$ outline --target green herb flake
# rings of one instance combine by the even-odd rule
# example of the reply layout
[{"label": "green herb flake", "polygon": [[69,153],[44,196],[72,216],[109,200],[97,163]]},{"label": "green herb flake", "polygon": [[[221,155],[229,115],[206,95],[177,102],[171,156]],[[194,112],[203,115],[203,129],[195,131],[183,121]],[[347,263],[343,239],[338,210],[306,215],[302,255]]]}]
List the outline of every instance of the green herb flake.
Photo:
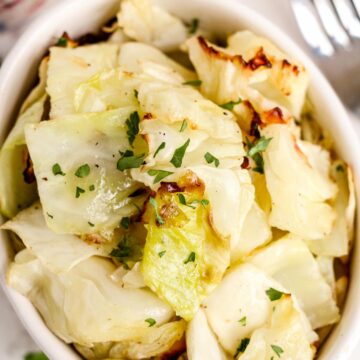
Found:
[{"label": "green herb flake", "polygon": [[336,166],[336,171],[339,172],[344,172],[344,168],[343,165],[340,164]]},{"label": "green herb flake", "polygon": [[54,217],[54,216],[47,212],[48,213],[46,213],[49,218],[53,219]]},{"label": "green herb flake", "polygon": [[128,229],[129,229],[130,222],[130,218],[128,217],[123,217],[120,222],[120,224],[123,228],[127,230]]},{"label": "green herb flake", "polygon": [[155,152],[153,156],[154,159],[160,151],[165,148],[166,144],[165,142],[162,142],[159,146]]},{"label": "green herb flake", "polygon": [[180,132],[183,132],[187,127],[188,126],[187,121],[185,118],[182,123],[180,128]]},{"label": "green herb flake", "polygon": [[242,317],[238,322],[243,326],[246,326],[247,321],[247,317],[246,316]]},{"label": "green herb flake", "polygon": [[190,143],[190,139],[188,139],[182,146],[176,149],[170,162],[171,163],[177,168],[181,167],[184,155],[185,155],[186,150]]},{"label": "green herb flake", "polygon": [[187,26],[188,26],[188,30],[189,34],[195,34],[198,29],[199,25],[199,19],[197,18],[193,18]]},{"label": "green herb flake", "polygon": [[138,98],[138,90],[134,89],[134,96],[137,100]]},{"label": "green herb flake", "polygon": [[49,360],[47,356],[42,352],[32,352],[30,353],[29,353],[24,356],[24,360]]},{"label": "green herb flake", "polygon": [[57,163],[52,166],[52,171],[55,176],[58,175],[65,176],[65,174],[62,170],[59,164]]},{"label": "green herb flake", "polygon": [[244,353],[246,349],[250,342],[250,338],[243,338],[240,343],[238,347],[234,356],[235,359],[240,353]]},{"label": "green herb flake", "polygon": [[262,152],[265,151],[269,144],[272,139],[272,138],[259,137],[261,138],[251,143],[248,138],[246,138],[246,142],[248,149],[247,156],[251,157],[254,161],[256,165],[256,167],[252,170],[263,174],[264,172],[264,161],[262,156]]},{"label": "green herb flake", "polygon": [[85,164],[81,166],[76,170],[75,175],[76,176],[80,178],[82,178],[87,177],[90,173],[90,166],[87,164]]},{"label": "green herb flake", "polygon": [[60,37],[55,45],[56,46],[63,47],[67,47],[68,41],[69,40],[65,37],[63,36],[61,37]]},{"label": "green herb flake", "polygon": [[93,223],[89,222],[88,221],[89,226],[94,227],[95,225]]},{"label": "green herb flake", "polygon": [[241,103],[242,101],[242,100],[240,97],[238,100],[234,102],[235,101],[231,101],[220,105],[220,107],[221,107],[227,110],[233,110],[234,106],[235,106]]},{"label": "green herb flake", "polygon": [[148,326],[151,327],[155,325],[156,324],[156,320],[152,318],[149,318],[144,321],[146,322],[150,325]]},{"label": "green herb flake", "polygon": [[164,256],[166,252],[166,250],[162,250],[164,251],[160,251],[158,254],[158,255],[160,258]]},{"label": "green herb flake", "polygon": [[159,182],[169,175],[173,174],[173,172],[166,171],[164,170],[160,170],[152,169],[147,172],[150,176],[155,176],[154,181],[153,183],[155,184]]},{"label": "green herb flake", "polygon": [[135,168],[139,168],[144,162],[145,155],[144,154],[138,155],[134,155],[133,151],[129,150],[126,150],[118,161],[117,164],[117,168],[119,171],[123,171],[129,169]]},{"label": "green herb flake", "polygon": [[192,86],[197,87],[201,86],[202,82],[201,80],[190,80],[182,83],[184,84],[182,85],[188,85]]},{"label": "green herb flake", "polygon": [[220,163],[220,162],[216,157],[211,154],[212,153],[207,152],[204,156],[205,159],[208,164],[214,163],[215,167],[218,167]]},{"label": "green herb flake", "polygon": [[200,204],[204,207],[208,205],[209,205],[209,201],[207,199],[204,199],[200,200],[193,200],[192,202],[188,203],[188,205],[191,204]]},{"label": "green herb flake", "polygon": [[284,294],[284,293],[273,288],[269,288],[266,292],[267,295],[270,300],[271,301],[275,301],[280,299]]},{"label": "green herb flake", "polygon": [[272,350],[274,351],[276,355],[280,358],[283,353],[284,353],[284,350],[279,346],[275,345],[271,345]]},{"label": "green herb flake", "polygon": [[194,262],[196,258],[196,256],[195,252],[191,252],[186,260],[184,260],[184,264],[188,264],[190,262]]},{"label": "green herb flake", "polygon": [[130,115],[129,119],[126,120],[126,124],[128,128],[127,133],[129,144],[132,146],[136,136],[139,132],[139,127],[140,119],[137,110]]},{"label": "green herb flake", "polygon": [[185,196],[181,193],[177,194],[177,195],[179,199],[180,204],[187,206],[193,209],[195,209],[195,206],[193,206],[189,203],[187,203]]},{"label": "green herb flake", "polygon": [[111,251],[110,256],[114,257],[120,260],[121,261],[123,261],[123,257],[124,258],[131,256],[132,252],[132,250],[129,244],[129,238],[125,235],[116,248]]},{"label": "green herb flake", "polygon": [[78,198],[79,198],[81,194],[85,193],[85,190],[79,187],[76,187],[75,197]]},{"label": "green herb flake", "polygon": [[94,191],[95,189],[95,184],[94,186],[93,184],[89,186],[89,191]]},{"label": "green herb flake", "polygon": [[159,213],[158,208],[157,202],[156,202],[155,198],[151,197],[150,196],[149,201],[150,205],[153,207],[155,214],[157,223],[160,225],[163,225],[165,222]]}]

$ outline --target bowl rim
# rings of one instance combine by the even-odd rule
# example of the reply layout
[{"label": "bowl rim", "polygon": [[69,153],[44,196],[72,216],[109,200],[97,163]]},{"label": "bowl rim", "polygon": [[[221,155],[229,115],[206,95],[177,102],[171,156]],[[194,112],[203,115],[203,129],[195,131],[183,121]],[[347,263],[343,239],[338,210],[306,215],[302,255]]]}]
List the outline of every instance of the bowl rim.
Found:
[{"label": "bowl rim", "polygon": [[[334,127],[332,133],[347,141],[337,150],[348,149],[351,143],[352,150],[346,150],[346,156],[355,174],[355,179],[360,178],[360,160],[356,156],[360,151],[360,143],[346,111],[340,100],[322,73],[304,51],[283,31],[256,11],[241,3],[237,0],[185,0],[186,4],[192,2],[203,9],[210,4],[234,13],[243,28],[249,27],[253,31],[262,34],[266,27],[266,37],[273,41],[287,53],[298,60],[306,67],[310,74],[311,82],[309,92],[311,98],[317,97],[316,91],[320,93],[316,105],[329,115],[330,125]],[[25,92],[21,84],[14,84],[14,99],[10,99],[7,89],[18,76],[17,71],[21,68],[35,36],[41,37],[51,22],[69,12],[82,7],[101,3],[112,7],[118,0],[76,0],[66,0],[56,4],[38,17],[29,25],[5,59],[0,70],[0,117],[1,121],[0,130],[4,132],[0,140],[1,144],[7,131],[3,130],[13,124],[14,114]],[[333,360],[348,359],[359,342],[360,336],[360,305],[356,306],[356,299],[360,297],[360,281],[355,281],[360,275],[360,267],[355,265],[356,260],[360,260],[359,245],[359,233],[352,252],[351,275],[350,286],[348,290],[346,303],[340,324],[334,329],[321,352],[320,359]],[[5,282],[5,267],[9,258],[4,254],[0,254],[1,285],[20,319],[32,337],[51,359],[63,359],[66,353],[66,359],[80,359],[77,355],[48,329],[35,309],[28,300],[7,286]],[[160,0],[170,11],[177,14],[180,12],[179,3],[168,0]],[[357,191],[357,203],[359,204],[359,191]],[[38,331],[34,331],[32,324],[35,324]],[[359,212],[357,212],[357,222],[359,225]],[[45,35],[46,43],[51,39]],[[30,70],[26,76],[30,77]]]}]

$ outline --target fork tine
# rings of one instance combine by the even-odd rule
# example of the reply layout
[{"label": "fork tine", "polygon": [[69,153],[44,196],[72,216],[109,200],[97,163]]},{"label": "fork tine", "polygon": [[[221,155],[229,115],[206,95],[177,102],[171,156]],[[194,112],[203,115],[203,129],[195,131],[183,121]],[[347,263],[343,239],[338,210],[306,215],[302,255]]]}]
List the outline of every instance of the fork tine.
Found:
[{"label": "fork tine", "polygon": [[357,38],[360,38],[360,21],[356,15],[352,4],[350,0],[333,0],[334,5],[339,17],[341,22],[350,35]]},{"label": "fork tine", "polygon": [[329,39],[322,28],[318,19],[316,15],[314,7],[310,0],[291,0],[291,6],[296,20],[300,30],[305,40],[311,48],[320,54],[326,56],[330,56],[334,54],[334,48]]},{"label": "fork tine", "polygon": [[330,2],[330,0],[313,0],[319,16],[326,32],[333,41],[337,44],[345,48],[349,47],[351,43],[350,39],[346,32],[340,23],[336,15],[335,10],[333,6]]}]

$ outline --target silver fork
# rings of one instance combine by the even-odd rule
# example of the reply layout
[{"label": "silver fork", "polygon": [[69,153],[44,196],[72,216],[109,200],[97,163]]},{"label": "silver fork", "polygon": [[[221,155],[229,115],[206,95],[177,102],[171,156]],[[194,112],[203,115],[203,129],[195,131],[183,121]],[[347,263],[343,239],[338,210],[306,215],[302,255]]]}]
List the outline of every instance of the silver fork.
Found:
[{"label": "silver fork", "polygon": [[328,76],[341,97],[346,104],[360,114],[360,0],[291,0],[291,7],[301,33],[304,39],[313,51],[321,57],[316,60]]},{"label": "silver fork", "polygon": [[320,54],[326,56],[332,56],[335,52],[334,45],[340,48],[349,49],[351,42],[350,37],[354,39],[360,39],[360,18],[358,17],[360,13],[360,0],[291,0],[291,5],[300,30],[304,38],[311,48]]}]

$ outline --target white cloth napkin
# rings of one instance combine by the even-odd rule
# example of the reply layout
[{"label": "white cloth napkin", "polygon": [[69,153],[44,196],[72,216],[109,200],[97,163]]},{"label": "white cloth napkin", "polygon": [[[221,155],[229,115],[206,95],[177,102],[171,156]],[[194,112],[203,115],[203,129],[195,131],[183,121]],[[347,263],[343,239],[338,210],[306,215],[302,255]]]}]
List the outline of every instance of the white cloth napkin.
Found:
[{"label": "white cloth napkin", "polygon": [[[36,350],[37,347],[26,332],[10,306],[1,289],[0,290],[0,359],[15,360],[22,360],[24,356],[27,352]],[[290,7],[289,0],[238,0],[256,10],[284,30],[289,35],[311,56],[312,56],[325,73],[330,74],[329,67],[325,66],[323,61],[314,57],[304,41],[298,29]],[[2,32],[2,38],[0,32],[0,57],[7,51],[14,39],[14,33]],[[357,132],[360,137],[360,120],[351,114]],[[358,360],[360,352],[360,343],[357,349],[349,360]],[[16,35],[22,30],[16,24]],[[333,84],[337,87],[336,79],[333,79]],[[2,19],[0,15],[0,24]],[[51,2],[55,0],[47,0]],[[25,0],[28,2],[32,0]]]}]

